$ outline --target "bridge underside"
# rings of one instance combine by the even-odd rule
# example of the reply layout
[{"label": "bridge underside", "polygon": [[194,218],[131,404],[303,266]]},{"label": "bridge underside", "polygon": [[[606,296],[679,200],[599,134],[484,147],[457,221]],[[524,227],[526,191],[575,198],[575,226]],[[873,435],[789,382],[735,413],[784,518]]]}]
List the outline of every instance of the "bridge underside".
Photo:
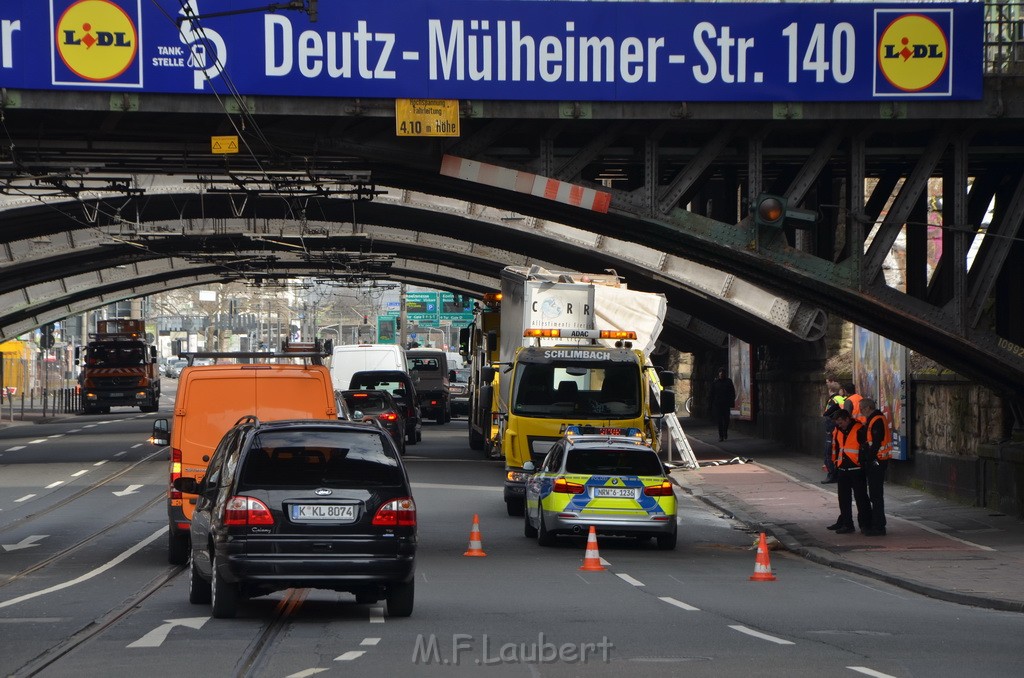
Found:
[{"label": "bridge underside", "polygon": [[[1024,214],[1024,101],[1019,87],[993,79],[982,102],[947,103],[714,105],[464,102],[460,139],[395,138],[392,101],[250,98],[222,102],[208,98],[5,91],[0,102],[7,143],[0,157],[0,186],[3,190],[4,296],[28,288],[17,305],[5,296],[4,329],[32,327],[63,310],[102,303],[102,295],[69,290],[64,298],[46,286],[98,270],[109,295],[131,296],[185,281],[257,276],[269,263],[318,276],[331,252],[377,251],[396,255],[388,273],[459,291],[478,292],[491,285],[501,264],[531,260],[569,268],[614,267],[635,287],[666,292],[676,313],[677,342],[714,347],[726,331],[755,343],[821,336],[815,309],[824,309],[894,339],[999,390],[1024,395],[1024,251],[1021,228]],[[439,173],[443,155],[471,159],[608,192],[612,198],[607,214]],[[791,206],[812,210],[815,220],[779,229],[756,225],[747,214],[750,200],[764,192],[784,196]],[[242,152],[235,157],[209,154],[209,136],[240,133]],[[728,296],[736,284],[771,290],[773,309],[742,308],[757,295]],[[137,290],[118,282],[114,265],[151,268],[124,277],[141,282]],[[73,241],[88,232],[108,256],[101,261]],[[164,195],[153,189],[168,176],[195,189]],[[50,253],[24,245],[47,237],[70,242]],[[259,234],[270,227],[288,235],[278,252]],[[403,196],[443,196],[426,210],[402,202]]]}]

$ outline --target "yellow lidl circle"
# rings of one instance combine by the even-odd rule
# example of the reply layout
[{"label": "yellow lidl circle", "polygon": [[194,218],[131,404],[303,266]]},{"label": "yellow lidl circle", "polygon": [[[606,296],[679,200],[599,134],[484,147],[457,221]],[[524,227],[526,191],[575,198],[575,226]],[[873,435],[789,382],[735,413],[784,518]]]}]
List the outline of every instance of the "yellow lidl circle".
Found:
[{"label": "yellow lidl circle", "polygon": [[135,24],[122,8],[108,0],[80,0],[67,8],[58,21],[55,34],[55,43],[63,63],[76,75],[86,80],[101,82],[113,79],[125,72],[132,64],[136,56],[138,38]]},{"label": "yellow lidl circle", "polygon": [[949,58],[949,46],[946,34],[932,18],[918,14],[902,15],[890,23],[881,35],[878,52],[879,66],[884,76],[892,86],[904,91],[915,92],[930,88],[946,72]]}]

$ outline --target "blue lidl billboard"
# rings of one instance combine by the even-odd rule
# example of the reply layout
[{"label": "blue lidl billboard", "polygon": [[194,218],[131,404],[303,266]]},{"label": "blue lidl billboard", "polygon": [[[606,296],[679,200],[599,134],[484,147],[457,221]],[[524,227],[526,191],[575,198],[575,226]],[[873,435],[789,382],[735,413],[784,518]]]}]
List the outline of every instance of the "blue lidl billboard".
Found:
[{"label": "blue lidl billboard", "polygon": [[11,89],[130,91],[174,94],[233,92],[243,95],[500,100],[657,101],[834,101],[980,99],[982,92],[983,4],[979,2],[921,3],[748,3],[546,2],[534,0],[383,0],[371,3],[320,1],[316,20],[301,11],[232,13],[261,5],[253,0],[4,0],[0,5],[0,87]]}]

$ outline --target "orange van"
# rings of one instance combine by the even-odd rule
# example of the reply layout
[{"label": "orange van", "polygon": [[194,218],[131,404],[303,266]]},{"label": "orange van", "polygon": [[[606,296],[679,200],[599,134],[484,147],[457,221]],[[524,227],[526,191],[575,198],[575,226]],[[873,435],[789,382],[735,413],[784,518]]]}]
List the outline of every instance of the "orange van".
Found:
[{"label": "orange van", "polygon": [[[166,418],[155,421],[152,441],[157,444],[170,444],[170,484],[180,477],[200,478],[205,475],[208,463],[223,436],[242,416],[255,415],[261,421],[292,419],[337,419],[336,401],[328,368],[319,363],[320,353],[291,352],[276,354],[202,353],[182,354],[190,359],[212,357],[216,359],[247,357],[261,362],[249,364],[219,364],[187,366],[181,372],[169,435]],[[190,523],[197,495],[179,492],[171,487],[168,494],[169,535],[168,540],[168,562],[183,565],[188,559]],[[301,358],[304,364],[270,362],[270,358]]]}]

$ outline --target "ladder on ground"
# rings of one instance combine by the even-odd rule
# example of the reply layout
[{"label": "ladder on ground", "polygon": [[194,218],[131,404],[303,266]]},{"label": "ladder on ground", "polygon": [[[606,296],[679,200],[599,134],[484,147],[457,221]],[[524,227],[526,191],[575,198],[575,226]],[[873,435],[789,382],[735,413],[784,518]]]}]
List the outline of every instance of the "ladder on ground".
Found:
[{"label": "ladder on ground", "polygon": [[667,458],[667,462],[673,462],[677,452],[680,460],[685,467],[692,469],[698,468],[699,466],[691,446],[675,413],[668,413],[663,416],[663,420],[668,434],[668,439],[670,442]]}]

